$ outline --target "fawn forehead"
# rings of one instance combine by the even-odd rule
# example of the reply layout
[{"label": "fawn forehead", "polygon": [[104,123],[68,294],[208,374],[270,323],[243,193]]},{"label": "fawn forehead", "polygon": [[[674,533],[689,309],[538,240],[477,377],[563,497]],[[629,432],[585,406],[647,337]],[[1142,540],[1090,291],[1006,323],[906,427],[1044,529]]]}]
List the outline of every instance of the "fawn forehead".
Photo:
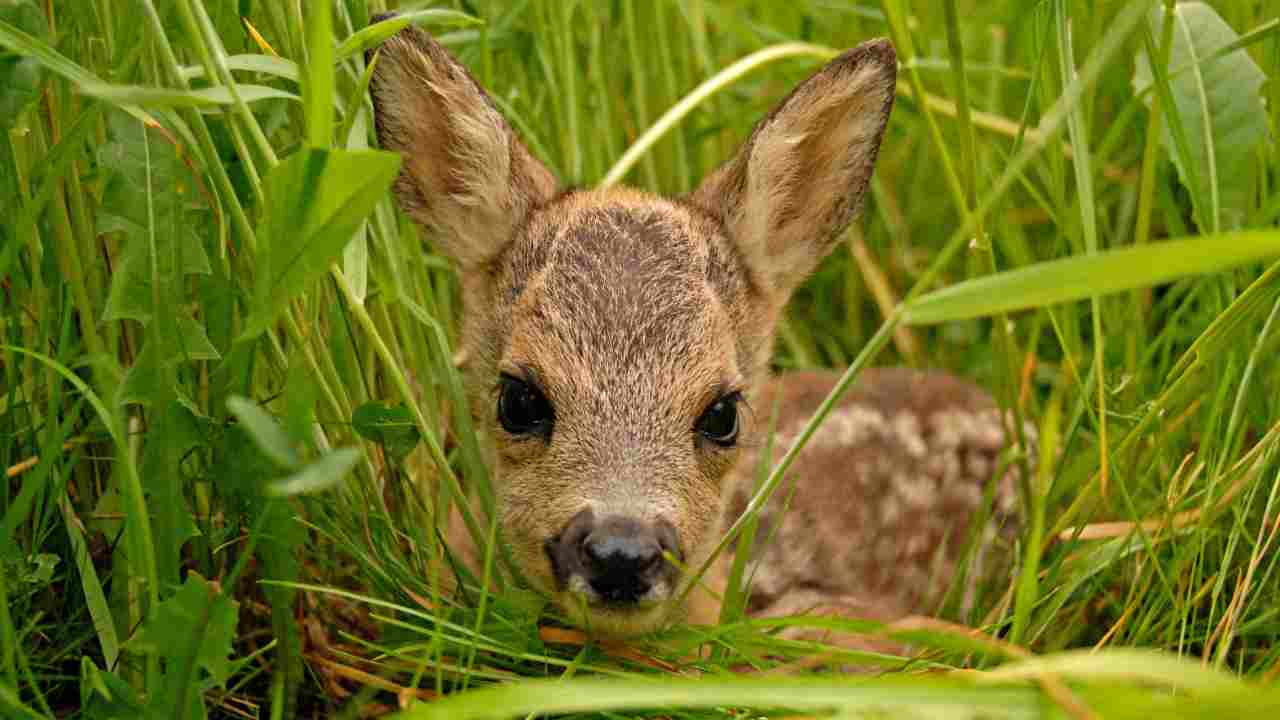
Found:
[{"label": "fawn forehead", "polygon": [[663,388],[662,399],[696,404],[700,397],[738,381],[733,309],[743,304],[748,283],[739,260],[716,222],[681,204],[630,190],[570,192],[532,214],[501,261],[498,297],[507,305],[509,338],[501,359],[507,368],[529,366],[557,394],[584,394],[592,397],[594,403],[654,387]]}]

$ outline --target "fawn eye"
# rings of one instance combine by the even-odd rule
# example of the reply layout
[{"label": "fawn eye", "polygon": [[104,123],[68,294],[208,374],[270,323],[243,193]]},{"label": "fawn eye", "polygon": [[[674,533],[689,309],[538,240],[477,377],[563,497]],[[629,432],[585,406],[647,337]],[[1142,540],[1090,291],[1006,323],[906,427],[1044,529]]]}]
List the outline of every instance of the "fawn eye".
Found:
[{"label": "fawn eye", "polygon": [[497,416],[504,429],[513,435],[534,434],[549,436],[554,415],[551,405],[544,395],[536,386],[510,375],[504,374],[500,376],[499,396],[497,404]]},{"label": "fawn eye", "polygon": [[723,447],[733,447],[736,443],[739,428],[738,415],[738,403],[741,398],[740,392],[733,392],[719,398],[709,406],[705,410],[695,425],[696,430],[705,438]]}]

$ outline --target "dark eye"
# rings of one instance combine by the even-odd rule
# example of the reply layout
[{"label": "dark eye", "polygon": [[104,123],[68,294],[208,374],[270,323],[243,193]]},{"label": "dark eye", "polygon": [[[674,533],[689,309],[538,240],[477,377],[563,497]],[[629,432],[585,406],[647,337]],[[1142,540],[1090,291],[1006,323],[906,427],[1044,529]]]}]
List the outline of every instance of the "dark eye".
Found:
[{"label": "dark eye", "polygon": [[738,419],[738,403],[741,398],[740,393],[735,392],[723,396],[708,406],[696,423],[695,428],[699,433],[709,440],[724,447],[731,447],[735,445],[737,438],[739,426]]},{"label": "dark eye", "polygon": [[550,403],[537,387],[525,381],[510,375],[503,374],[500,378],[499,395],[497,405],[498,420],[506,431],[514,435],[534,434],[549,436],[554,418],[553,410]]}]

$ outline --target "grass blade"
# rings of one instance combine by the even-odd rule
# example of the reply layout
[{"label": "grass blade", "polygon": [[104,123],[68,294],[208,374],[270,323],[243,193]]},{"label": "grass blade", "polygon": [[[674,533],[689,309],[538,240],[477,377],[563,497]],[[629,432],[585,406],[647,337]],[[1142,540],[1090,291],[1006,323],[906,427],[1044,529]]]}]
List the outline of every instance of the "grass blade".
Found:
[{"label": "grass blade", "polygon": [[911,325],[933,324],[1051,305],[1160,284],[1188,276],[1218,272],[1280,255],[1280,230],[1253,230],[1187,238],[1138,247],[1131,247],[1042,263],[971,280],[932,292],[903,304],[903,320]]}]

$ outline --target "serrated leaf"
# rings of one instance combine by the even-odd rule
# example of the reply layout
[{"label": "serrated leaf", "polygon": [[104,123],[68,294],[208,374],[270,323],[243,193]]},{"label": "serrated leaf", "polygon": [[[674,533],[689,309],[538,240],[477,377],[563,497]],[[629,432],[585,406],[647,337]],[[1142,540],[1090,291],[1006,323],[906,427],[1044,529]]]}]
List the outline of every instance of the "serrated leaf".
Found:
[{"label": "serrated leaf", "polygon": [[160,351],[155,341],[144,341],[143,347],[126,373],[123,381],[117,392],[116,402],[120,405],[138,404],[145,405],[151,404],[153,399],[162,393],[175,388],[174,379],[168,371],[169,364],[163,363],[159,360]]},{"label": "serrated leaf", "polygon": [[88,720],[118,720],[143,716],[144,710],[132,686],[113,673],[99,669],[92,659],[82,655],[80,692],[82,717]]},{"label": "serrated leaf", "polygon": [[360,451],[355,448],[340,448],[322,456],[291,475],[268,486],[266,494],[276,496],[288,496],[320,492],[328,489],[342,480],[362,457]]},{"label": "serrated leaf", "polygon": [[188,360],[217,360],[220,355],[209,340],[202,325],[183,314],[186,310],[177,310],[174,316],[165,318],[159,331],[148,333],[141,351],[127,371],[117,394],[116,403],[149,405],[162,392],[174,391],[185,403],[188,399],[177,386],[171,370],[177,363]]},{"label": "serrated leaf", "polygon": [[180,361],[217,360],[221,356],[208,338],[203,325],[187,315],[185,309],[176,309],[174,315],[166,317],[159,325],[161,344],[161,361],[170,363]]},{"label": "serrated leaf", "polygon": [[355,409],[352,418],[354,430],[363,437],[382,446],[389,456],[396,462],[403,460],[417,445],[421,437],[412,412],[404,405],[392,406],[378,402],[368,402]]},{"label": "serrated leaf", "polygon": [[227,408],[237,419],[255,444],[275,463],[284,469],[294,469],[301,463],[292,442],[281,427],[272,416],[251,400],[238,396],[232,396],[227,399]]},{"label": "serrated leaf", "polygon": [[[1201,2],[1181,2],[1173,7],[1174,30],[1169,59],[1169,91],[1187,144],[1188,158],[1178,151],[1167,115],[1162,117],[1163,143],[1173,159],[1181,181],[1193,196],[1198,226],[1205,232],[1239,228],[1249,207],[1254,175],[1249,169],[1255,149],[1268,135],[1267,117],[1260,90],[1268,78],[1243,47],[1221,55],[1219,51],[1238,42],[1240,37],[1213,8]],[[1137,93],[1147,92],[1155,80],[1146,52],[1137,57],[1133,83]],[[1164,4],[1156,3],[1149,18],[1153,36],[1158,37],[1165,18]],[[1148,93],[1145,100],[1150,108],[1156,93]]]},{"label": "serrated leaf", "polygon": [[262,245],[256,306],[242,337],[256,336],[266,329],[291,299],[306,289],[308,283],[318,279],[341,254],[356,230],[386,193],[399,170],[401,160],[398,154],[380,151],[349,151],[308,148],[299,151],[272,170],[265,181],[268,217],[265,232],[259,236]]},{"label": "serrated leaf", "polygon": [[[155,130],[148,131],[138,122],[115,113],[109,116],[112,139],[98,153],[99,165],[109,173],[102,205],[111,209],[98,214],[98,232],[121,232],[124,236],[124,250],[112,280],[104,316],[106,322],[130,317],[146,324],[153,316],[153,307],[159,300],[168,315],[183,296],[182,278],[188,274],[207,274],[211,272],[208,256],[193,228],[201,217],[188,217],[190,207],[200,208],[199,215],[208,211],[192,200],[197,195],[195,181],[170,138]],[[191,347],[204,352],[203,329],[197,335],[184,326],[181,340],[191,340]]]},{"label": "serrated leaf", "polygon": [[[105,225],[113,229],[122,229],[132,236],[117,271],[112,274],[112,282],[103,316],[104,323],[124,319],[134,319],[145,324],[151,320],[155,291],[152,281],[151,253],[145,239],[140,239],[140,234],[145,233],[145,229],[132,224],[126,225],[128,221],[118,217],[99,222],[99,232]],[[181,274],[208,274],[210,270],[209,260],[198,238],[192,232],[180,232],[178,236],[169,240],[182,245],[177,264]],[[172,278],[161,275],[162,294]],[[170,268],[161,272],[173,272]],[[104,213],[109,218],[113,217],[108,213]]]},{"label": "serrated leaf", "polygon": [[129,639],[128,646],[133,651],[184,660],[192,656],[198,666],[208,672],[211,684],[220,684],[226,681],[230,670],[230,657],[239,611],[239,603],[231,600],[192,569],[174,597],[160,603],[137,635]]}]

